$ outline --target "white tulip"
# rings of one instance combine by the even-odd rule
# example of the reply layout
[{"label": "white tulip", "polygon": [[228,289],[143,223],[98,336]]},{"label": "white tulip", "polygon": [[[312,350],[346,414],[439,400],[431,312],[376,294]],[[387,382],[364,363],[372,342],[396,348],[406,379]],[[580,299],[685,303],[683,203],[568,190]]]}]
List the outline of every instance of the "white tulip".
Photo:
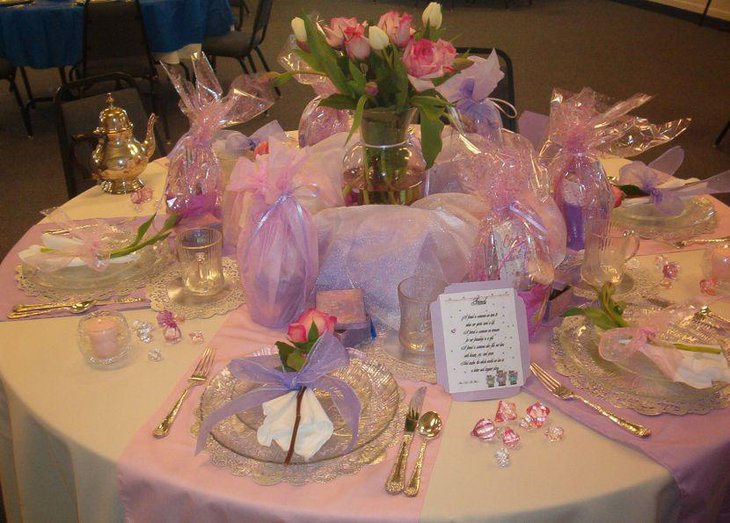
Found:
[{"label": "white tulip", "polygon": [[437,29],[441,26],[442,22],[442,16],[441,5],[436,2],[430,2],[423,12],[422,17],[422,21],[424,26],[429,25],[432,29]]},{"label": "white tulip", "polygon": [[304,20],[299,17],[294,17],[291,22],[291,26],[296,39],[300,42],[307,42],[307,35]]},{"label": "white tulip", "polygon": [[389,45],[389,38],[387,34],[380,28],[376,26],[370,26],[369,29],[369,35],[368,39],[370,43],[371,48],[376,51],[382,50]]}]

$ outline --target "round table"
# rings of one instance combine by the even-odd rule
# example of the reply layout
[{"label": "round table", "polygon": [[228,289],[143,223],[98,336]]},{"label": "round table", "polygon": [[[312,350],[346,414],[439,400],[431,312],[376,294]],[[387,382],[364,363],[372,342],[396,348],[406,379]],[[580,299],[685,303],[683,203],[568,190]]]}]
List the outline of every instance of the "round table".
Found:
[{"label": "round table", "polygon": [[[83,46],[83,3],[66,0],[36,0],[31,4],[0,8],[0,56],[4,56],[17,66],[28,66],[39,69],[71,66],[81,62]],[[139,0],[150,48],[157,59],[175,64],[178,60],[178,53],[184,56],[191,51],[190,44],[200,46],[205,36],[215,36],[223,34],[230,30],[234,22],[231,9],[227,0]]]},{"label": "round table", "polygon": [[[150,362],[145,354],[152,345],[137,344],[131,363],[115,371],[99,371],[85,364],[74,340],[79,317],[0,322],[2,345],[0,352],[0,477],[9,521],[122,521],[124,512],[119,498],[115,464],[136,432],[166,400],[172,389],[181,381],[202,349],[186,338],[175,347],[166,347],[164,362]],[[464,521],[668,521],[676,518],[679,493],[669,472],[654,461],[587,428],[553,408],[551,420],[565,429],[566,440],[548,448],[540,444],[524,445],[508,468],[500,469],[494,465],[494,447],[469,436],[477,419],[494,415],[497,401],[479,402],[453,402],[420,517],[425,522]],[[63,205],[73,219],[135,215],[129,197],[104,194],[97,186]],[[201,330],[209,341],[223,322],[223,315],[204,320],[196,319],[186,321],[184,331]],[[142,177],[160,195],[166,170],[160,163],[152,163]],[[124,311],[127,320],[154,321],[154,313],[148,310]],[[702,250],[680,254],[685,270],[693,270]],[[693,291],[689,283],[676,285],[666,296],[674,300]],[[367,519],[365,514],[342,513],[338,521],[358,521]],[[523,407],[536,400],[524,391],[513,400]],[[280,507],[266,507],[271,520],[281,520]],[[384,480],[392,462],[379,464]],[[245,501],[245,479],[238,478],[242,486],[241,499]],[[192,409],[198,395],[186,404]],[[329,488],[339,488],[336,479]],[[642,262],[653,263],[651,255]]]}]

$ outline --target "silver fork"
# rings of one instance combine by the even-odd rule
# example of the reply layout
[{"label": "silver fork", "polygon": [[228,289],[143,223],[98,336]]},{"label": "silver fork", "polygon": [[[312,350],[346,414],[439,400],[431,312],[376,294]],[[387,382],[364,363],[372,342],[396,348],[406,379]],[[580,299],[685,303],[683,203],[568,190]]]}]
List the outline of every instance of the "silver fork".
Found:
[{"label": "silver fork", "polygon": [[215,354],[215,349],[209,346],[204,351],[199,361],[188,380],[188,384],[181,394],[179,398],[165,418],[161,422],[153,431],[153,435],[158,438],[166,437],[189,391],[194,387],[200,385],[206,381],[213,363]]},{"label": "silver fork", "polygon": [[699,244],[703,244],[724,243],[730,241],[730,236],[726,236],[724,237],[708,239],[690,239],[671,242],[674,247],[680,249],[686,247],[690,245]]},{"label": "silver fork", "polygon": [[563,400],[578,399],[632,434],[639,437],[648,437],[651,433],[650,429],[641,425],[630,422],[577,394],[573,391],[559,382],[536,363],[530,363],[530,369],[542,384],[555,396]]}]

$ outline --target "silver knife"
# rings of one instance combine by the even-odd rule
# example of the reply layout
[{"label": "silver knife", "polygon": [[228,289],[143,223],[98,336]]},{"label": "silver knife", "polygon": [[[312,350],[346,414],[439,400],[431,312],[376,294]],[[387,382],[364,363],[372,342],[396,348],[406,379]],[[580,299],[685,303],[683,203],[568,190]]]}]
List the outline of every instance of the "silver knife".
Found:
[{"label": "silver knife", "polygon": [[427,388],[424,386],[419,388],[410,400],[409,407],[406,417],[402,442],[398,456],[394,464],[389,477],[385,484],[385,488],[387,492],[394,495],[403,491],[405,483],[405,475],[407,462],[411,444],[418,420]]},{"label": "silver knife", "polygon": [[[708,306],[701,306],[699,311],[695,313],[694,317],[696,321],[703,323],[703,320],[711,320],[709,321],[704,321],[704,323],[715,329],[730,330],[730,320],[727,319],[710,310]],[[649,297],[645,299],[650,303],[663,309],[675,305],[673,302],[659,297]]]}]

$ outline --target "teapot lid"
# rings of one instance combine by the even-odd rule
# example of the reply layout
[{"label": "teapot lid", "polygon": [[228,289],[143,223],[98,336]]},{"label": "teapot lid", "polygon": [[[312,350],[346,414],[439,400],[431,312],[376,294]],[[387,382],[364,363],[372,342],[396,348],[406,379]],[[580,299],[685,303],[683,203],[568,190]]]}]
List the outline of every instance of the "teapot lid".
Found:
[{"label": "teapot lid", "polygon": [[106,101],[107,107],[102,110],[99,116],[100,122],[100,129],[106,133],[114,133],[130,130],[134,127],[129,119],[126,111],[123,109],[114,105],[114,100],[111,93],[108,93]]}]

